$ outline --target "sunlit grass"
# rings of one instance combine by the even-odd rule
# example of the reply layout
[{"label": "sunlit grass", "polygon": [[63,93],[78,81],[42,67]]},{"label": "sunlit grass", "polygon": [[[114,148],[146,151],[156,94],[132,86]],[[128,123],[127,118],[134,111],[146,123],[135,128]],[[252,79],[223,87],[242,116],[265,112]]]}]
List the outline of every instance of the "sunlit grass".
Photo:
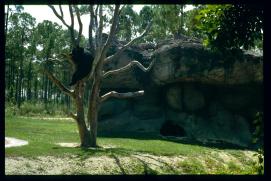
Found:
[{"label": "sunlit grass", "polygon": [[[158,135],[143,133],[139,135],[134,134],[128,135],[128,133],[116,134],[104,134],[98,133],[98,139],[97,141],[100,148],[94,149],[83,149],[79,147],[72,148],[66,147],[62,147],[56,144],[64,142],[71,143],[79,143],[79,135],[78,135],[76,123],[70,120],[48,119],[32,119],[25,117],[21,117],[7,116],[5,120],[5,136],[10,137],[14,137],[20,139],[26,140],[30,143],[25,146],[17,147],[13,147],[5,149],[5,157],[16,157],[20,156],[28,158],[34,158],[40,156],[55,156],[59,157],[76,155],[76,156],[83,160],[93,156],[104,156],[113,157],[118,156],[123,157],[130,157],[131,155],[142,154],[149,154],[159,156],[169,156],[171,157],[178,156],[186,158],[177,164],[176,168],[167,172],[167,168],[163,168],[165,170],[161,173],[197,174],[254,174],[256,170],[253,170],[253,162],[247,158],[240,150],[226,149],[222,150],[220,149],[197,145],[185,144],[167,140],[164,140]],[[124,166],[133,173],[144,174],[157,174],[158,171],[145,166],[144,169],[139,161]],[[239,165],[232,161],[227,164],[219,156],[218,151],[222,151],[235,158],[241,160]],[[79,170],[77,174],[84,173],[84,170]],[[109,170],[110,173],[115,171],[113,170]]]}]

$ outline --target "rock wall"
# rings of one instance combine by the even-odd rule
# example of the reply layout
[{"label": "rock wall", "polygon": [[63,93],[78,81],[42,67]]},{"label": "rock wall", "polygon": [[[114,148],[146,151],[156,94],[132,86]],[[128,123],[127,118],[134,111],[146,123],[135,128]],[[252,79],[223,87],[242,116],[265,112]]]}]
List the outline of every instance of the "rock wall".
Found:
[{"label": "rock wall", "polygon": [[138,71],[136,67],[121,74],[116,76],[107,78],[103,83],[103,89],[112,89],[122,91],[129,91],[143,89],[145,90],[145,95],[141,97],[123,100],[110,99],[101,106],[99,117],[99,132],[146,132],[158,134],[163,134],[175,136],[183,136],[204,142],[213,141],[221,141],[246,147],[250,145],[253,129],[252,122],[257,111],[263,111],[263,86],[262,57],[258,57],[251,55],[247,55],[241,52],[233,52],[227,55],[212,52],[206,49],[198,43],[187,40],[172,40],[161,44],[154,50],[145,50],[134,52],[132,49],[123,54],[114,64],[109,65],[110,69],[118,68],[136,59],[146,65],[151,61],[155,60],[154,66],[149,73],[145,73]]}]

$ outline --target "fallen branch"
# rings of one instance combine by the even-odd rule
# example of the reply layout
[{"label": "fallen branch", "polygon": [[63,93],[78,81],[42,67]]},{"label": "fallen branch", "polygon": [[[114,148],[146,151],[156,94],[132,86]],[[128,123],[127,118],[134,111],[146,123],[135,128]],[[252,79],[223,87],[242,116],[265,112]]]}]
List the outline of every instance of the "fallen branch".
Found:
[{"label": "fallen branch", "polygon": [[154,63],[154,59],[150,64],[149,67],[145,68],[140,62],[136,61],[132,61],[128,64],[125,66],[115,70],[107,71],[103,76],[103,78],[108,78],[106,77],[111,76],[127,70],[132,67],[136,65],[138,67],[142,70],[142,71],[147,72],[151,69]]},{"label": "fallen branch", "polygon": [[121,99],[131,98],[140,96],[144,95],[144,90],[140,90],[140,91],[135,92],[119,93],[115,91],[112,91],[107,93],[102,96],[101,97],[100,101],[103,102],[108,99],[112,97],[113,97]]}]

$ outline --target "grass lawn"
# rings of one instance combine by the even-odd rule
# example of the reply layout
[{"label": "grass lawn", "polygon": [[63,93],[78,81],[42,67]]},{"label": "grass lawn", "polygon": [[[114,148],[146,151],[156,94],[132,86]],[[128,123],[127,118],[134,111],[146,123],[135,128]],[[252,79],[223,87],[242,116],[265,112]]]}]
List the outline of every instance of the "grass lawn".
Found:
[{"label": "grass lawn", "polygon": [[67,147],[62,147],[56,143],[79,143],[79,137],[76,124],[73,120],[49,119],[45,119],[25,117],[14,117],[8,116],[5,120],[5,136],[26,140],[30,143],[26,146],[5,148],[5,171],[7,175],[18,174],[107,174],[206,174],[257,174],[254,165],[255,158],[252,156],[254,152],[246,150],[230,149],[221,149],[213,147],[180,143],[163,139],[158,135],[154,135],[143,133],[139,135],[117,134],[107,134],[102,135],[98,133],[98,144],[101,148],[93,149],[87,149]]}]

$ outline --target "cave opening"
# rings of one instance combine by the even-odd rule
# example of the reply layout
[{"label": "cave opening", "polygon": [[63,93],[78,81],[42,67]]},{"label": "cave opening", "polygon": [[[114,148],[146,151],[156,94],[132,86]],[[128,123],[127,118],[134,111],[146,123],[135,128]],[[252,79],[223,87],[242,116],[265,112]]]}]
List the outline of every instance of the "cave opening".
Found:
[{"label": "cave opening", "polygon": [[183,127],[180,126],[171,122],[172,121],[165,121],[162,126],[160,130],[160,134],[164,136],[170,136],[181,137],[185,137],[186,135],[186,133]]}]

